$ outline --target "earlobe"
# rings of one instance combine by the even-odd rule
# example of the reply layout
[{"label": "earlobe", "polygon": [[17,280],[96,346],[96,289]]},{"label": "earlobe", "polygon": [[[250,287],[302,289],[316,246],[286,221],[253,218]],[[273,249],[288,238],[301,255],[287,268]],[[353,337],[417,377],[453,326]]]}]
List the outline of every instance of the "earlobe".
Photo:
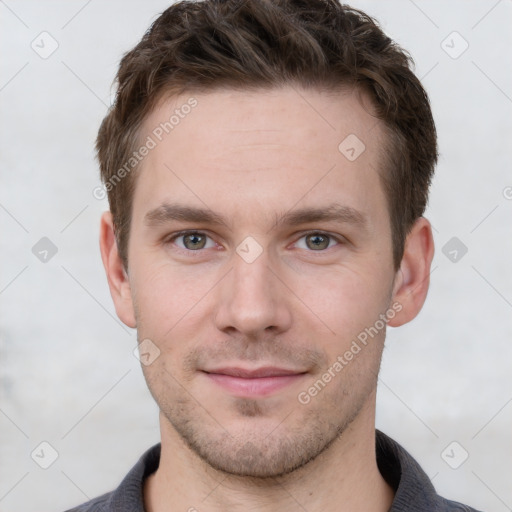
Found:
[{"label": "earlobe", "polygon": [[101,255],[106,274],[111,295],[115,306],[116,312],[121,321],[131,328],[136,328],[136,323],[130,284],[128,276],[126,272],[122,261],[119,255],[114,230],[112,215],[110,212],[104,212],[101,218],[100,231],[100,247]]},{"label": "earlobe", "polygon": [[431,263],[434,255],[434,245],[431,225],[427,219],[420,217],[414,224],[406,239],[404,252],[400,267],[396,274],[395,279],[392,302],[401,304],[401,308],[394,318],[389,320],[388,325],[395,327],[405,324],[417,316],[423,305],[429,288]]}]

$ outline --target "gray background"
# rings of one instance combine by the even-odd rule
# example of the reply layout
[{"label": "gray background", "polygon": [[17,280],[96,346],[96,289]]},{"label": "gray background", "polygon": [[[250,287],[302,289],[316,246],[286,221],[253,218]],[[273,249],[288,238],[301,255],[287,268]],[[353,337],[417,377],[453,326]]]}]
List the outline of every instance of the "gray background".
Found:
[{"label": "gray background", "polygon": [[[136,334],[117,321],[108,290],[98,250],[98,222],[108,203],[93,198],[92,190],[100,184],[92,145],[99,125],[112,99],[111,83],[121,55],[135,44],[168,1],[5,1],[0,1],[1,37],[0,91],[1,125],[0,255],[0,365],[0,512],[60,511],[115,487],[143,451],[158,440],[157,410],[144,383],[138,360],[133,356]],[[441,156],[427,214],[434,226],[437,249],[433,265],[431,290],[423,311],[410,325],[388,331],[378,398],[377,426],[403,444],[419,461],[441,494],[484,510],[512,511],[512,338],[511,219],[512,205],[511,144],[512,78],[510,68],[512,1],[386,1],[358,1],[354,4],[378,18],[387,32],[410,51],[431,99],[439,133]],[[42,263],[31,250],[42,237],[48,237],[59,251]],[[38,53],[51,50],[52,37],[60,46],[44,60]],[[461,243],[468,249],[462,257]]]}]

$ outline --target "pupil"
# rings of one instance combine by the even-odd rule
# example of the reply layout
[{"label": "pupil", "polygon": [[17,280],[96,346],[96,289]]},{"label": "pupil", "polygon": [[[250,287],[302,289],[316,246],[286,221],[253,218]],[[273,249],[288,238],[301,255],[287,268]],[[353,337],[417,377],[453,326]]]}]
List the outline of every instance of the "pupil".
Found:
[{"label": "pupil", "polygon": [[327,237],[323,235],[311,235],[308,240],[309,240],[308,246],[313,249],[323,249],[327,247],[329,242],[328,237]]},{"label": "pupil", "polygon": [[195,234],[191,234],[193,235],[189,235],[185,236],[185,245],[188,246],[190,245],[192,249],[202,248],[204,245],[205,240],[203,236]]}]

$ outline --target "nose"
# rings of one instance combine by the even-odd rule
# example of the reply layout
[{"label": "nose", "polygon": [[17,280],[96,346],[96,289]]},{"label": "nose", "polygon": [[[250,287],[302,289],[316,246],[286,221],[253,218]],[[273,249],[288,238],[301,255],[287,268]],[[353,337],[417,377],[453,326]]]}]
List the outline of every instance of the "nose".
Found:
[{"label": "nose", "polygon": [[237,254],[233,256],[233,269],[220,284],[217,290],[215,319],[216,327],[225,332],[236,331],[248,337],[254,337],[270,331],[276,334],[286,331],[290,327],[292,319],[290,292],[277,275],[277,271],[273,268],[265,251],[254,261],[248,263]]}]

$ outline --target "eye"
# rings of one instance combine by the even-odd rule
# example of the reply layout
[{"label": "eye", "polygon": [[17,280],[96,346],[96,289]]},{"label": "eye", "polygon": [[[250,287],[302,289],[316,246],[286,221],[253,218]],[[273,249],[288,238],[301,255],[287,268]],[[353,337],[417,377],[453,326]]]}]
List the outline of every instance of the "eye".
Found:
[{"label": "eye", "polygon": [[208,236],[203,233],[197,232],[186,232],[173,236],[169,241],[175,243],[179,247],[186,250],[193,251],[215,247],[215,242],[208,237]]},{"label": "eye", "polygon": [[339,243],[333,236],[318,232],[316,232],[307,234],[302,237],[296,242],[296,246],[301,249],[307,249],[315,251],[321,251],[329,248]]}]

